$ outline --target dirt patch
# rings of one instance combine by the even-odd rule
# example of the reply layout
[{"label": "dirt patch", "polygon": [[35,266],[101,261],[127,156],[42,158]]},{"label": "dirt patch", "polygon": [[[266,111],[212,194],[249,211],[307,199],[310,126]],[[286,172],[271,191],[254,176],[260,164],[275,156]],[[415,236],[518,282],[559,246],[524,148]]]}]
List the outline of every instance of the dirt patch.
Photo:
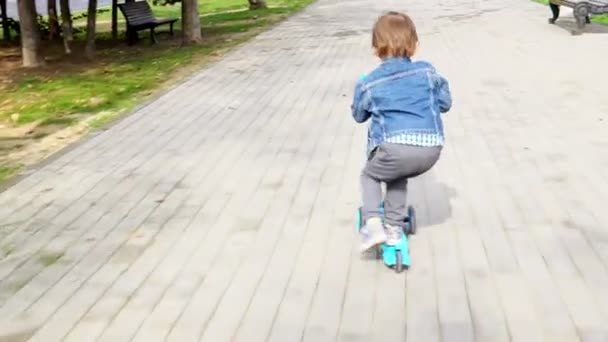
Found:
[{"label": "dirt patch", "polygon": [[94,116],[75,125],[65,128],[61,126],[46,126],[38,127],[32,131],[33,133],[10,139],[0,137],[0,165],[17,165],[28,166],[36,163],[50,156],[70,144],[76,141],[90,131],[90,127],[89,123],[97,117]]}]

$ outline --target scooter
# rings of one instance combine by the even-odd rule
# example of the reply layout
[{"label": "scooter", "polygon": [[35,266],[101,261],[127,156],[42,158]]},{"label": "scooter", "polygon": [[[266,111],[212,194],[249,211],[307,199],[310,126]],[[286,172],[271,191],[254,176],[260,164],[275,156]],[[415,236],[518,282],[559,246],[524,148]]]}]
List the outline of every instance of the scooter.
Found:
[{"label": "scooter", "polygon": [[[386,245],[385,243],[378,246],[375,252],[376,259],[383,259],[384,264],[390,268],[395,270],[395,272],[400,273],[405,269],[410,267],[411,263],[408,246],[408,236],[416,234],[416,217],[415,208],[412,206],[408,206],[407,212],[408,211],[401,234],[402,236],[400,243],[393,246]],[[357,212],[356,223],[358,233],[364,225],[362,213],[362,209],[360,207]],[[381,204],[383,218],[384,216],[384,203]]]}]

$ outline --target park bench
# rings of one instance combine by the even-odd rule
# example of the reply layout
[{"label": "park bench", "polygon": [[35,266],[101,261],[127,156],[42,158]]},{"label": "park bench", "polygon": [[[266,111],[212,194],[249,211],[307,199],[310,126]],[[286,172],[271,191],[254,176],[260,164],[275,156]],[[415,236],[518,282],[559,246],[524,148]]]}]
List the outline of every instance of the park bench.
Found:
[{"label": "park bench", "polygon": [[140,31],[149,29],[151,42],[153,44],[158,43],[155,32],[155,28],[162,25],[169,25],[170,29],[170,34],[173,35],[173,24],[179,19],[175,18],[159,19],[155,18],[147,1],[143,0],[144,1],[129,1],[118,5],[126,20],[127,24],[127,40],[129,45],[134,44],[137,39],[137,32]]},{"label": "park bench", "polygon": [[576,21],[576,29],[571,33],[576,34],[581,34],[586,24],[590,24],[590,15],[595,14],[604,14],[608,13],[608,0],[583,0],[579,1],[575,0],[550,0],[550,4],[552,12],[552,18],[549,19],[549,23],[554,24],[559,16],[559,6],[565,6],[573,9],[573,13]]}]

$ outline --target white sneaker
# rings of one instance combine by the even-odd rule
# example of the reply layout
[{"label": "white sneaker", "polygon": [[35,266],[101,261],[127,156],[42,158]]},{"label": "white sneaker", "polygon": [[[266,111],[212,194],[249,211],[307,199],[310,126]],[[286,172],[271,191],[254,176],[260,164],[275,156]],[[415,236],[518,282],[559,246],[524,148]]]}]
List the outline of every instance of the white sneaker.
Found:
[{"label": "white sneaker", "polygon": [[365,226],[361,228],[360,232],[362,240],[360,249],[362,253],[367,251],[387,241],[387,237],[381,219],[376,217],[374,217],[367,220]]},{"label": "white sneaker", "polygon": [[398,226],[386,225],[386,234],[387,238],[386,240],[386,244],[392,246],[398,245],[401,241],[403,232],[402,228]]}]

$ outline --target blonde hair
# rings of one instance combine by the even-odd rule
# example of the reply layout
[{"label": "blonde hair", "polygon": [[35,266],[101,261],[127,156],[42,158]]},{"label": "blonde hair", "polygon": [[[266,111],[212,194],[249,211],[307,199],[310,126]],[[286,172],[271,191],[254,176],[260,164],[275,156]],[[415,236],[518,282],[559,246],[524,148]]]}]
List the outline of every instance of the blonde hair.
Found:
[{"label": "blonde hair", "polygon": [[418,37],[415,26],[410,17],[405,14],[397,12],[388,12],[377,20],[373,28],[372,45],[377,56],[382,59],[393,57],[412,57],[416,51],[418,41]]}]

